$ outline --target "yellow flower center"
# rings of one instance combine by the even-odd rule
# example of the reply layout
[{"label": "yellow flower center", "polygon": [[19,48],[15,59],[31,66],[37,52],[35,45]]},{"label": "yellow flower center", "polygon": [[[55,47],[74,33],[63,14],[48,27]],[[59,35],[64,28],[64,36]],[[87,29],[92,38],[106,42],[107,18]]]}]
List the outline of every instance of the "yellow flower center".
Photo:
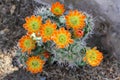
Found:
[{"label": "yellow flower center", "polygon": [[53,29],[49,27],[48,26],[45,30],[45,35],[48,36],[52,35],[53,31]]},{"label": "yellow flower center", "polygon": [[91,54],[88,55],[88,57],[89,57],[91,61],[93,61],[97,59],[97,57],[96,53],[92,51]]},{"label": "yellow flower center", "polygon": [[35,60],[31,62],[31,66],[32,68],[36,68],[40,67],[40,63],[37,61]]},{"label": "yellow flower center", "polygon": [[26,48],[30,48],[31,46],[31,41],[29,40],[25,40],[24,44]]},{"label": "yellow flower center", "polygon": [[34,30],[36,30],[40,27],[39,26],[38,22],[34,21],[32,21],[30,25],[32,26],[30,27]]},{"label": "yellow flower center", "polygon": [[61,13],[61,9],[57,7],[53,10],[56,11],[54,12]]},{"label": "yellow flower center", "polygon": [[70,18],[70,22],[73,23],[71,24],[75,26],[79,24],[79,18],[76,16],[74,16]]},{"label": "yellow flower center", "polygon": [[60,35],[59,36],[59,42],[64,44],[64,42],[65,44],[67,40],[66,35],[62,34]]}]

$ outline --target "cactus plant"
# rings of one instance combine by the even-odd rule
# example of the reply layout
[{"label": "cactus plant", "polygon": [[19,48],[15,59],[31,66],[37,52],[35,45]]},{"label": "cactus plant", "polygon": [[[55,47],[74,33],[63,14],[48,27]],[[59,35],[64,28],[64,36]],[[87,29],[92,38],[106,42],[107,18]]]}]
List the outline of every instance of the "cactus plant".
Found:
[{"label": "cactus plant", "polygon": [[[28,68],[32,66],[35,68],[40,66],[40,64],[37,64],[37,62],[41,62],[41,63],[43,68],[43,64],[42,62],[48,61],[49,62],[53,62],[57,61],[61,66],[61,64],[65,64],[67,63],[69,67],[75,67],[82,66],[89,62],[91,58],[88,58],[88,56],[92,57],[92,60],[90,61],[96,61],[94,60],[93,60],[95,56],[89,55],[89,53],[95,52],[95,54],[101,54],[100,52],[94,49],[90,50],[88,49],[91,49],[86,45],[86,41],[85,41],[91,33],[92,33],[94,24],[91,16],[84,12],[76,10],[70,10],[69,13],[65,14],[64,15],[65,8],[64,10],[64,5],[58,2],[57,2],[53,4],[51,8],[47,7],[48,6],[44,7],[36,8],[35,12],[34,10],[34,15],[33,15],[30,17],[26,17],[26,23],[24,24],[24,28],[29,32],[25,35],[28,37],[23,37],[22,40],[20,38],[19,47],[22,49],[21,54],[22,52],[27,54],[28,52],[31,54],[26,55],[22,55],[24,59],[19,59],[22,60],[22,64],[24,61],[24,65]],[[25,64],[26,61],[28,64],[32,64],[26,59],[31,59],[33,60],[29,60],[35,64],[29,65]],[[35,60],[33,59],[31,58],[35,58],[32,56],[37,56]],[[100,61],[99,62],[102,60],[102,56],[101,59],[95,59]],[[87,55],[86,56],[86,51],[87,53]],[[37,73],[37,69],[36,72],[34,73]],[[88,53],[87,50],[89,50]],[[41,57],[40,58],[40,59],[37,58]],[[88,60],[86,59],[87,57],[88,59]],[[40,70],[39,70],[40,72],[42,71]],[[20,54],[19,56],[21,56]],[[51,56],[52,55],[54,56]],[[30,72],[30,69],[29,70]]]}]

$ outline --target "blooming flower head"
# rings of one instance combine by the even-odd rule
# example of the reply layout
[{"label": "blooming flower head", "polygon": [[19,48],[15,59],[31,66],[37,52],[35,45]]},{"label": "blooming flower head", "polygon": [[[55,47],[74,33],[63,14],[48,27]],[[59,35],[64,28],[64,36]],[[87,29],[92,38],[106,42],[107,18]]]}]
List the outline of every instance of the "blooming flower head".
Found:
[{"label": "blooming flower head", "polygon": [[97,50],[96,51],[96,46],[95,48],[88,50],[87,49],[86,56],[84,58],[85,61],[90,65],[94,67],[94,66],[98,66],[101,62],[103,58],[103,56],[101,52]]},{"label": "blooming flower head", "polygon": [[40,34],[43,40],[43,42],[45,42],[51,40],[51,38],[56,30],[57,27],[56,24],[50,22],[52,21],[48,20],[47,20],[45,24],[43,24],[42,28],[41,26]]},{"label": "blooming flower head", "polygon": [[23,26],[28,32],[29,33],[31,34],[34,33],[38,34],[42,25],[42,20],[41,16],[37,16],[33,15],[30,17],[26,17],[25,19],[26,23],[24,24],[23,25]]},{"label": "blooming flower head", "polygon": [[31,72],[32,73],[37,73],[42,72],[43,67],[45,63],[46,62],[41,59],[40,58],[39,56],[32,56],[31,58],[30,56],[26,62],[27,70]]},{"label": "blooming flower head", "polygon": [[81,38],[84,34],[84,32],[82,30],[78,29],[76,30],[74,30],[74,37],[77,38]]},{"label": "blooming flower head", "polygon": [[68,28],[79,29],[83,29],[85,25],[85,21],[86,17],[83,13],[78,11],[79,10],[73,10],[75,11],[70,10],[68,14],[66,16],[66,24]]},{"label": "blooming flower head", "polygon": [[64,13],[65,9],[64,10],[64,5],[59,2],[55,2],[57,3],[53,3],[51,8],[51,12],[56,15],[59,16],[60,16]]},{"label": "blooming flower head", "polygon": [[59,30],[55,32],[54,36],[52,38],[53,40],[56,44],[58,48],[64,48],[70,44],[68,43],[72,44],[73,42],[72,38],[71,40],[71,35],[68,31],[63,28],[60,28]]},{"label": "blooming flower head", "polygon": [[19,46],[22,50],[22,52],[26,52],[26,50],[29,54],[31,51],[32,50],[35,48],[35,42],[30,36],[26,35],[22,37],[19,41]]}]

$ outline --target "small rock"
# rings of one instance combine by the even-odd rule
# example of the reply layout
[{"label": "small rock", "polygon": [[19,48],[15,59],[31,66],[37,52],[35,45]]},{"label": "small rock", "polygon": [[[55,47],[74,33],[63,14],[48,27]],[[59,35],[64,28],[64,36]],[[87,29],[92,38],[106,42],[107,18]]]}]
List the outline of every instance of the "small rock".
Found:
[{"label": "small rock", "polygon": [[12,63],[11,65],[12,61],[11,55],[8,54],[8,55],[1,53],[0,54],[0,80],[2,79],[2,77],[6,76],[6,75],[15,71],[19,69],[17,67],[13,67]]},{"label": "small rock", "polygon": [[13,4],[10,10],[11,15],[15,12],[16,6],[14,5]]},{"label": "small rock", "polygon": [[9,30],[9,29],[6,28],[0,31],[0,35],[2,35],[10,31]]}]

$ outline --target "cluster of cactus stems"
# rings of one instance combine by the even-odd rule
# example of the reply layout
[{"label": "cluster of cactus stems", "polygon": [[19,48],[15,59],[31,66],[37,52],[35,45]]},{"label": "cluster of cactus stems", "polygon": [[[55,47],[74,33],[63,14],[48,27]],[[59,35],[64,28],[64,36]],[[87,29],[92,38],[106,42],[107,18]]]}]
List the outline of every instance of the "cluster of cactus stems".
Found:
[{"label": "cluster of cactus stems", "polygon": [[[30,34],[30,37],[34,40],[36,41],[36,48],[33,50],[31,50],[31,54],[27,55],[29,54],[26,52],[22,53],[20,48],[18,51],[16,52],[20,54],[16,55],[19,56],[19,59],[18,59],[23,66],[27,65],[26,64],[25,62],[27,61],[28,57],[33,56],[40,56],[41,59],[45,61],[47,61],[51,63],[53,63],[57,61],[58,65],[65,64],[67,63],[69,67],[76,67],[85,65],[86,63],[84,59],[84,58],[86,54],[87,50],[91,49],[90,48],[86,46],[86,42],[85,41],[88,37],[88,35],[92,33],[94,24],[92,20],[92,17],[86,13],[85,12],[81,12],[86,16],[85,23],[85,25],[83,29],[81,30],[85,33],[79,38],[75,38],[74,33],[73,35],[74,31],[75,30],[71,29],[67,30],[71,33],[71,38],[75,41],[71,44],[70,44],[64,48],[60,48],[56,47],[56,44],[51,40],[48,41],[44,43],[43,40],[44,39],[40,36],[36,36],[38,35],[35,33]],[[56,23],[57,27],[57,29],[61,29],[59,28],[64,27],[66,29],[67,29],[66,20],[66,16],[65,12],[64,14],[59,16],[52,13],[50,8],[46,6],[44,8],[44,6],[40,8],[36,8],[35,12],[34,10],[34,15],[37,16],[41,16],[42,18],[42,23],[45,23],[46,21],[46,20],[50,19],[51,21]],[[42,54],[45,52],[48,52],[50,57],[48,58],[44,58],[46,57]],[[94,56],[93,58],[89,58],[92,60],[94,60]],[[93,50],[94,52],[96,51],[94,50]],[[66,12],[67,14],[67,11]]]},{"label": "cluster of cactus stems", "polygon": [[[86,22],[86,25],[84,29],[83,28],[84,33],[83,37],[78,39],[74,39],[74,43],[72,44],[71,44],[65,48],[61,49],[55,47],[55,45],[52,41],[47,43],[48,45],[45,46],[45,50],[46,48],[50,53],[54,55],[51,60],[52,60],[51,62],[57,61],[60,64],[65,64],[63,63],[67,64],[66,63],[70,66],[68,67],[72,67],[76,66],[74,67],[82,66],[86,64],[83,60],[84,55],[85,57],[86,49],[90,47],[86,47],[86,43],[85,41],[92,32],[94,24],[92,18],[92,16],[91,16],[84,12],[84,14],[86,14],[87,18],[85,22]],[[50,9],[46,7],[41,7],[43,8],[37,8],[34,13],[34,14],[40,16],[38,15],[42,16],[43,20],[44,19],[43,21],[47,20],[49,18],[57,23],[57,25],[60,29],[61,26],[66,26],[65,21],[65,17],[64,15],[59,17],[57,17],[53,14],[51,13]],[[42,41],[39,42],[38,40],[38,42],[40,46],[42,42]],[[72,34],[72,29],[71,32]]]}]

